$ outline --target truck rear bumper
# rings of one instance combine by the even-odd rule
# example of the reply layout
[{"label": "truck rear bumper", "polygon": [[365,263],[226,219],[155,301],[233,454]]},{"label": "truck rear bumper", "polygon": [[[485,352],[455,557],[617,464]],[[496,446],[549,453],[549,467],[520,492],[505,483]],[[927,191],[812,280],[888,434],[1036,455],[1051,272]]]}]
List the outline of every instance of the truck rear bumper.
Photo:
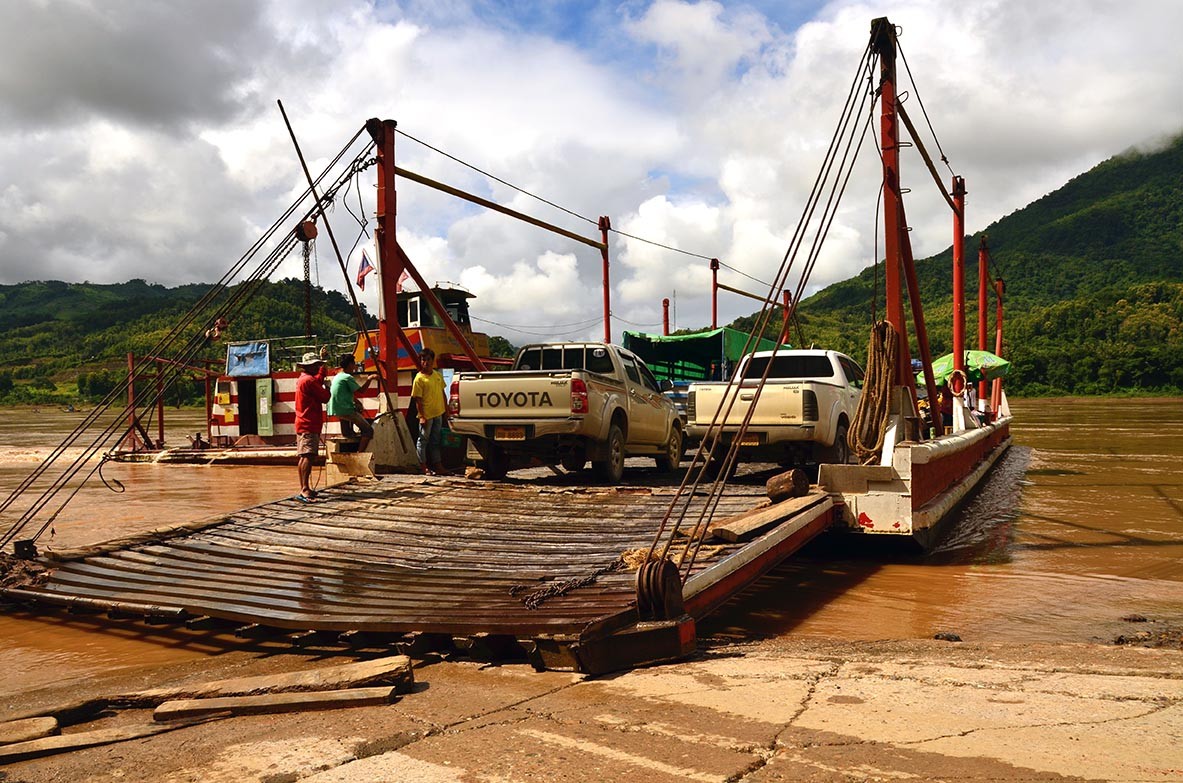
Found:
[{"label": "truck rear bumper", "polygon": [[552,420],[526,419],[465,420],[461,418],[453,418],[451,427],[452,431],[458,434],[509,444],[550,436],[568,435],[590,437],[592,434],[585,431],[586,419],[572,417]]},{"label": "truck rear bumper", "polygon": [[[754,446],[776,446],[793,443],[811,442],[816,440],[817,428],[814,423],[804,425],[785,425],[773,427],[750,426],[745,434],[744,443]],[[709,426],[697,423],[688,425],[686,429],[687,437],[700,439],[706,435]],[[729,444],[734,438],[738,430],[738,426],[728,425],[722,428],[723,443]]]}]

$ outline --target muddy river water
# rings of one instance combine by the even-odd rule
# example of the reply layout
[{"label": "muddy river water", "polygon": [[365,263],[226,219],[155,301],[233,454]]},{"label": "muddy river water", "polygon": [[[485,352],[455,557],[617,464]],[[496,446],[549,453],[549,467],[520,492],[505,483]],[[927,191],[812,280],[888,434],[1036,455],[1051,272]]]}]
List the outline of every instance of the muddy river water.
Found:
[{"label": "muddy river water", "polygon": [[[840,538],[820,541],[781,566],[700,625],[700,636],[746,639],[791,634],[857,639],[926,638],[944,630],[973,641],[1106,642],[1131,627],[1121,618],[1134,613],[1164,623],[1183,623],[1183,399],[1143,400],[1062,399],[1015,401],[1014,446],[993,471],[981,491],[964,507],[941,547],[926,555],[879,550],[853,551]],[[117,479],[127,490],[119,495],[93,479],[38,541],[38,546],[75,546],[236,509],[291,493],[295,484],[293,468],[130,465],[107,464],[102,473],[113,488]],[[126,666],[165,663],[217,653],[234,641],[172,634],[135,623],[98,624],[53,613],[44,617],[12,612],[0,614],[0,710],[4,694]],[[0,410],[0,499],[7,496],[81,418],[77,412]],[[176,446],[200,427],[200,412],[168,412],[167,441]],[[0,520],[6,530],[14,517],[6,512]]]}]

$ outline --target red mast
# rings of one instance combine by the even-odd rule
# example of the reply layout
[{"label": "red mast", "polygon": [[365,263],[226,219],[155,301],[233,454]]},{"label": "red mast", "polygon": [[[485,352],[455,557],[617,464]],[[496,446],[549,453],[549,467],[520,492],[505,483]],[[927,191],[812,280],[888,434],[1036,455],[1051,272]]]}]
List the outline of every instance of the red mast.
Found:
[{"label": "red mast", "polygon": [[[995,281],[996,307],[996,322],[995,327],[996,331],[995,352],[998,356],[1002,356],[1003,340],[1002,334],[1003,326],[1003,298],[1005,290],[1004,280],[998,277]],[[996,378],[993,382],[991,393],[991,409],[997,416],[1001,403],[1002,378]]]},{"label": "red mast", "polygon": [[965,270],[964,255],[965,234],[964,227],[965,186],[963,177],[953,176],[952,188],[954,210],[953,267],[952,271],[953,291],[953,321],[952,328],[954,367],[964,375],[966,371],[965,350],[965,287],[964,274]]},{"label": "red mast", "polygon": [[718,284],[717,280],[720,263],[718,259],[712,258],[710,261],[710,268],[712,276],[712,307],[711,328],[714,329],[718,328],[718,310],[717,306],[718,296]]},{"label": "red mast", "polygon": [[394,331],[398,329],[397,314],[397,283],[405,267],[397,246],[395,230],[396,204],[394,142],[396,122],[384,119],[377,128],[378,121],[372,119],[368,124],[370,132],[376,143],[377,153],[377,200],[375,240],[379,256],[378,272],[380,276],[379,355],[378,360],[383,366],[383,374],[392,387],[397,385],[397,352],[394,348],[397,338]]},{"label": "red mast", "polygon": [[609,216],[600,216],[598,226],[601,232],[603,245],[601,249],[602,261],[604,328],[604,343],[611,343],[610,300],[609,256],[608,245],[609,240],[608,233],[611,227]]},{"label": "red mast", "polygon": [[[980,241],[978,257],[978,350],[987,351],[987,336],[988,322],[987,315],[989,280],[988,275],[988,264],[989,258],[986,238],[983,236]],[[978,387],[978,400],[985,400],[987,392],[987,381],[981,380]]]},{"label": "red mast", "polygon": [[880,57],[881,129],[881,142],[884,188],[885,268],[886,320],[895,328],[899,347],[899,361],[895,369],[894,386],[909,386],[910,358],[907,346],[903,304],[901,271],[903,262],[900,237],[905,229],[899,179],[898,115],[896,107],[896,50],[894,30],[887,18],[875,19],[872,27],[873,47]]}]

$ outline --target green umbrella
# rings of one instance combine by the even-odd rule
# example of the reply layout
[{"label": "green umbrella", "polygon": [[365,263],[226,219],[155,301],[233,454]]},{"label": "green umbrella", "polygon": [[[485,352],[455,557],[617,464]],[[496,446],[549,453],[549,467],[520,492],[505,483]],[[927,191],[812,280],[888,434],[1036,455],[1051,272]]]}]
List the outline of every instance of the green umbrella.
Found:
[{"label": "green umbrella", "polygon": [[[1011,363],[990,352],[977,350],[970,350],[965,352],[966,356],[967,380],[972,383],[1004,377],[1009,371]],[[954,370],[953,353],[948,353],[933,362],[933,372],[936,385],[939,386],[947,381]],[[921,385],[925,382],[924,373],[918,373],[916,382]]]}]

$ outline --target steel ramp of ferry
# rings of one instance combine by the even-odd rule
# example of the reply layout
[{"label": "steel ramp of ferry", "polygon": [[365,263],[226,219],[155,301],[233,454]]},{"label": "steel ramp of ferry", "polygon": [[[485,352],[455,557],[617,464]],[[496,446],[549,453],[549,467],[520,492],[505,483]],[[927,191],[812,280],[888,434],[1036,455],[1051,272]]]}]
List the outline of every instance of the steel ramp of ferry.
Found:
[{"label": "steel ramp of ferry", "polygon": [[[31,583],[2,591],[8,600],[163,622],[229,621],[255,632],[292,633],[300,640],[362,635],[408,652],[444,648],[501,656],[525,653],[536,666],[599,672],[682,656],[694,648],[694,622],[743,588],[831,523],[833,503],[823,492],[797,501],[798,510],[748,541],[707,540],[682,591],[687,615],[662,622],[638,622],[636,573],[619,566],[623,552],[647,549],[674,490],[633,487],[556,487],[447,478],[389,476],[352,482],[323,491],[315,504],[287,498],[216,518],[203,527],[176,535],[156,535],[42,559],[47,571]],[[753,512],[763,499],[762,487],[732,488],[721,498],[715,520]]]}]

